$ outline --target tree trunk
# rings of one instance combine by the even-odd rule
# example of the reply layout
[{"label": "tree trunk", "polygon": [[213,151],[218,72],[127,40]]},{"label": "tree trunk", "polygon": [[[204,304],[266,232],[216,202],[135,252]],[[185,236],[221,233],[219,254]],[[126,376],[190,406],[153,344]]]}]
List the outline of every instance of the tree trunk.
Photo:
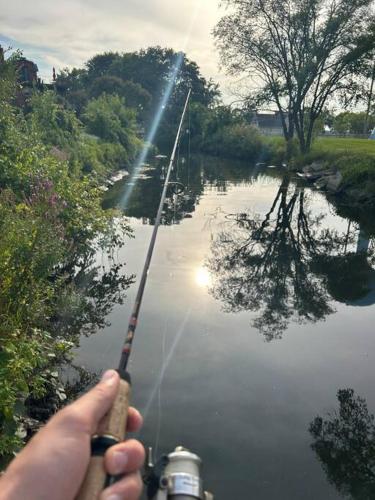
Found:
[{"label": "tree trunk", "polygon": [[375,77],[375,60],[373,64],[372,75],[369,96],[368,100],[366,113],[363,131],[364,134],[368,134],[368,124],[371,107],[373,92]]},{"label": "tree trunk", "polygon": [[313,137],[314,126],[316,119],[317,118],[314,118],[310,117],[310,121],[309,123],[308,130],[306,138],[305,149],[305,153],[307,153],[310,151]]}]

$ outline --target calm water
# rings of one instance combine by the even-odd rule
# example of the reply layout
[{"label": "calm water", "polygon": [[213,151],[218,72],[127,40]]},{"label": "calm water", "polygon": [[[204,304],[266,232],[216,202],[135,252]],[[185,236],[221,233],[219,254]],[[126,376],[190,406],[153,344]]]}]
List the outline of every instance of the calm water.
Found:
[{"label": "calm water", "polygon": [[[371,235],[375,230],[370,213],[358,217],[346,207],[338,210],[321,194],[298,185],[296,179],[284,177],[281,171],[209,159],[200,159],[178,167],[178,179],[187,187],[183,195],[169,196],[147,286],[130,368],[134,387],[133,403],[145,414],[145,424],[140,437],[143,442],[154,447],[158,455],[182,444],[199,454],[204,462],[205,486],[219,499],[303,499],[374,498],[375,448],[372,415],[375,411],[374,357],[375,347],[375,298],[374,247]],[[116,261],[126,262],[125,273],[140,275],[149,241],[161,191],[163,171],[160,163],[155,170],[146,170],[137,181],[127,211],[135,235],[117,252]],[[133,283],[123,305],[115,307],[108,318],[111,325],[91,337],[82,339],[78,360],[91,370],[98,371],[116,365],[137,285]],[[127,181],[118,182],[106,195],[105,206],[118,204]],[[100,254],[97,259],[106,266],[108,257]]]}]

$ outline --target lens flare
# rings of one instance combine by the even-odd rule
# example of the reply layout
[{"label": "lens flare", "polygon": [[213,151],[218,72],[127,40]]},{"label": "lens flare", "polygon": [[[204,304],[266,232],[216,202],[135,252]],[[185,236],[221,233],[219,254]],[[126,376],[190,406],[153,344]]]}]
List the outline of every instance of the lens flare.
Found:
[{"label": "lens flare", "polygon": [[135,184],[134,182],[147,158],[151,146],[154,140],[166,107],[174,86],[177,75],[181,67],[184,57],[184,53],[180,52],[177,56],[175,64],[173,67],[169,76],[167,85],[157,111],[146,139],[145,144],[141,152],[136,161],[133,171],[127,184],[123,195],[120,202],[120,208],[125,209],[127,205]]}]

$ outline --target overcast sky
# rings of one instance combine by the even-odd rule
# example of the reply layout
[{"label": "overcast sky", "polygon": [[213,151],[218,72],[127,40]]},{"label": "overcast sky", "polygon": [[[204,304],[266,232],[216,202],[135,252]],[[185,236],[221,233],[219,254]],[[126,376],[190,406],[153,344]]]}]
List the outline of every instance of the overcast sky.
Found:
[{"label": "overcast sky", "polygon": [[63,0],[59,2],[51,0],[0,0],[0,44],[22,49],[25,56],[37,62],[43,79],[50,80],[53,66],[58,70],[65,67],[80,66],[93,55],[105,51],[133,51],[153,45],[159,45],[185,51],[190,59],[195,60],[199,65],[204,76],[220,82],[225,94],[228,81],[218,67],[218,60],[211,31],[223,12],[219,7],[219,0]]}]

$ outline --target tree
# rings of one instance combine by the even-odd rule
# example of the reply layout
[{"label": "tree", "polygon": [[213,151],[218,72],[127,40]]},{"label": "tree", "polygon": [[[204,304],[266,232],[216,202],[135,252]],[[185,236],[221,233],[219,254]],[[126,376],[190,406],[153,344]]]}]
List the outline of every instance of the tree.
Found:
[{"label": "tree", "polygon": [[137,136],[136,115],[134,111],[125,106],[125,100],[117,95],[112,95],[102,94],[101,96],[89,102],[83,114],[83,120],[89,133],[95,135],[105,141],[113,143],[119,143],[126,149],[129,159],[133,157],[137,150],[139,143]]},{"label": "tree", "polygon": [[104,93],[115,95],[125,98],[126,104],[130,107],[141,111],[149,108],[151,101],[151,95],[139,84],[132,81],[125,81],[118,77],[106,75],[96,78],[91,85],[90,90],[90,96],[95,99]]},{"label": "tree", "polygon": [[310,425],[310,433],[314,440],[312,447],[323,467],[329,480],[343,496],[358,500],[369,500],[375,497],[375,428],[374,415],[369,412],[365,399],[356,395],[353,389],[340,389],[337,394],[339,405],[339,411],[325,419],[318,416]]},{"label": "tree", "polygon": [[371,115],[369,117],[366,112],[357,113],[351,112],[346,111],[335,116],[333,120],[333,125],[334,131],[340,134],[362,134],[366,128],[366,134],[368,127],[373,128],[375,125],[375,117]]},{"label": "tree", "polygon": [[112,66],[116,61],[120,60],[121,56],[117,53],[109,52],[104,52],[106,53],[96,55],[86,62],[86,66],[88,79],[92,81],[97,78],[108,74]]},{"label": "tree", "polygon": [[214,34],[221,52],[222,62],[232,74],[244,73],[252,76],[259,88],[250,95],[249,99],[257,105],[264,103],[275,105],[281,114],[284,135],[290,152],[292,138],[297,135],[301,152],[306,153],[310,148],[312,142],[315,123],[323,111],[327,102],[334,94],[346,89],[351,84],[351,75],[373,48],[375,41],[373,34],[373,17],[370,11],[371,0],[354,0],[350,2],[346,0],[223,0],[233,10],[221,19],[215,29]]},{"label": "tree", "polygon": [[117,95],[125,98],[126,104],[138,111],[138,119],[142,125],[151,123],[161,105],[164,95],[173,75],[174,79],[172,91],[170,98],[164,109],[163,119],[160,125],[155,142],[158,146],[168,148],[173,140],[188,90],[192,88],[191,104],[198,103],[207,108],[215,103],[219,95],[218,87],[211,80],[207,81],[201,74],[199,68],[195,62],[189,60],[185,54],[178,53],[171,49],[155,46],[135,52],[119,54],[115,53],[98,54],[88,61],[85,69],[65,70],[58,75],[56,85],[57,89],[80,114],[90,97],[98,97],[104,93]]}]

